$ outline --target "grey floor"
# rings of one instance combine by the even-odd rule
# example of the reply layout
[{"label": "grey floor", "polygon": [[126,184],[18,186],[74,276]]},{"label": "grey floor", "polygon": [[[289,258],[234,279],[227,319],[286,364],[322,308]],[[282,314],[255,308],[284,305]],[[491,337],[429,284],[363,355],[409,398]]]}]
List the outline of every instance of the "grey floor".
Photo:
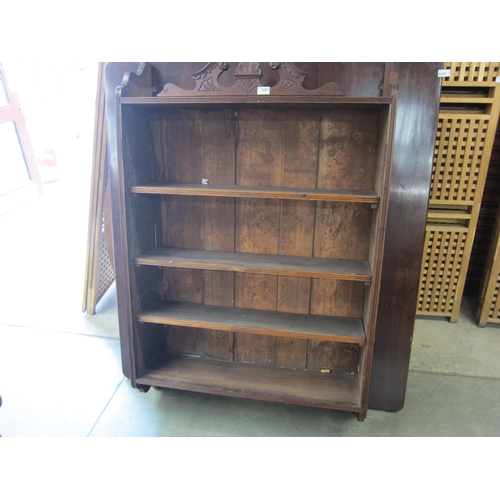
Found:
[{"label": "grey floor", "polygon": [[132,388],[121,372],[115,290],[113,286],[100,303],[94,317],[81,313],[87,237],[88,191],[79,178],[67,177],[47,184],[45,196],[0,217],[0,394],[4,400],[0,412],[0,433],[5,437],[64,436],[68,437],[145,436],[329,436],[500,436],[500,328],[494,325],[479,329],[474,322],[475,306],[473,299],[465,299],[458,324],[451,324],[445,319],[418,318],[416,322],[405,406],[397,413],[369,410],[367,419],[361,424],[352,414],[325,410],[169,390],[141,393]]}]

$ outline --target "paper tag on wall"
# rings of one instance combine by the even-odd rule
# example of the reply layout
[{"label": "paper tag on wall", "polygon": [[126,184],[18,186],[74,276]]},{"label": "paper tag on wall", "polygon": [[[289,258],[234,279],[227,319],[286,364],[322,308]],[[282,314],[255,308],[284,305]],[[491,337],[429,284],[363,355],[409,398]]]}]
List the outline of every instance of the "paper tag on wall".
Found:
[{"label": "paper tag on wall", "polygon": [[439,70],[438,71],[438,77],[442,78],[445,77],[450,77],[451,75],[451,70],[449,69],[441,69]]}]

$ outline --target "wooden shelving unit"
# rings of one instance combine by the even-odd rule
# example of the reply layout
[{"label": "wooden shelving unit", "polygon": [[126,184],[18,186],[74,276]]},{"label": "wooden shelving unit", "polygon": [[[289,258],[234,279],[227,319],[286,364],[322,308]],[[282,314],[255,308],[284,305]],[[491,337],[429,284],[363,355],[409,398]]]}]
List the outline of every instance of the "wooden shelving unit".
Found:
[{"label": "wooden shelving unit", "polygon": [[[127,290],[120,308],[120,331],[125,371],[134,388],[165,387],[323,407],[354,412],[361,421],[366,416],[381,275],[394,134],[395,96],[347,98],[334,82],[310,91],[302,86],[307,75],[290,63],[272,63],[279,82],[266,88],[270,95],[256,95],[262,73],[259,63],[211,63],[193,76],[197,87],[190,91],[167,82],[159,92],[153,85],[151,67],[147,64],[125,75],[109,117],[111,154],[116,156],[118,169],[113,192],[117,273],[117,286]],[[218,82],[226,70],[234,74],[234,85],[222,87]]]}]

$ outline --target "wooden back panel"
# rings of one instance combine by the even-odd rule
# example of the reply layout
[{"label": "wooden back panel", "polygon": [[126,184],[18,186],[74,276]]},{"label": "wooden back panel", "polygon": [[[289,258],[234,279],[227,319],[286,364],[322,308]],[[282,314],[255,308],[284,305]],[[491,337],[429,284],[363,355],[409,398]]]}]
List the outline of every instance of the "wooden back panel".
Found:
[{"label": "wooden back panel", "polygon": [[[213,111],[150,111],[148,124],[140,125],[151,130],[154,144],[151,177],[142,182],[200,183],[203,178],[210,183],[226,185],[323,188],[328,189],[375,189],[376,154],[380,117],[377,111],[361,110],[351,113],[344,110],[314,111],[244,109]],[[158,237],[161,245],[181,248],[337,258],[368,259],[372,218],[372,208],[363,205],[300,201],[168,196],[161,198],[161,226]],[[208,304],[362,318],[365,288],[363,283],[317,279],[181,269],[165,269],[159,286],[161,298]],[[170,326],[166,346],[174,352],[242,361],[318,369],[324,367],[352,371],[356,369],[358,347],[300,340],[294,340],[238,333],[232,340],[233,333],[217,332],[217,343],[223,336],[227,345],[222,349],[214,349],[213,332]],[[360,144],[365,144],[365,154],[359,154]]]}]

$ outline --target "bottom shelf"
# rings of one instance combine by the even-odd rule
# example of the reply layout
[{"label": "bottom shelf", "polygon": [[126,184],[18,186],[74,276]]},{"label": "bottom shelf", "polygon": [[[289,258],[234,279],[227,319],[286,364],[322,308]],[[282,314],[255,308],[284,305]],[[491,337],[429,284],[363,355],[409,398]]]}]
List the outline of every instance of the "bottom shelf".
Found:
[{"label": "bottom shelf", "polygon": [[136,380],[137,385],[143,385],[246,398],[350,411],[360,414],[360,391],[357,375],[342,375],[281,368],[272,366],[209,360],[209,359],[180,356],[165,356],[157,359],[154,367],[145,370]]}]

